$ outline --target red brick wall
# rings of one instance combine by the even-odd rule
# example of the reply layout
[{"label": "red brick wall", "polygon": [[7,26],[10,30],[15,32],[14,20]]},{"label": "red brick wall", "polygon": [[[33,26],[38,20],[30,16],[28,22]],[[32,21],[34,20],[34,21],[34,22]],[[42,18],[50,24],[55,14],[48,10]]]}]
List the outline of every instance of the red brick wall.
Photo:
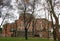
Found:
[{"label": "red brick wall", "polygon": [[11,35],[10,28],[11,28],[11,24],[7,23],[9,24],[5,24],[3,27],[2,32],[3,36],[7,36],[7,37]]},{"label": "red brick wall", "polygon": [[[23,18],[19,18],[19,20],[16,20],[15,23],[9,24],[8,22],[7,26],[7,30],[5,31],[6,24],[2,26],[4,27],[2,31],[3,36],[7,35],[5,36],[11,36],[12,32],[10,31],[13,26],[15,30],[17,27],[17,32],[19,30],[24,31],[24,23],[22,19]],[[34,29],[36,35],[37,33],[40,34],[41,28],[41,27],[44,28],[44,26],[47,30],[48,28],[48,22],[50,22],[46,20],[45,22],[45,19],[35,19],[38,20],[33,22],[36,22],[36,26],[34,27],[35,31]],[[44,31],[46,32],[42,31],[42,35],[44,36],[41,37],[48,37],[48,32]],[[33,23],[31,22],[30,26],[28,30],[28,31],[32,32],[32,30],[33,26],[32,28]],[[51,23],[49,23],[49,27],[51,28]]]}]

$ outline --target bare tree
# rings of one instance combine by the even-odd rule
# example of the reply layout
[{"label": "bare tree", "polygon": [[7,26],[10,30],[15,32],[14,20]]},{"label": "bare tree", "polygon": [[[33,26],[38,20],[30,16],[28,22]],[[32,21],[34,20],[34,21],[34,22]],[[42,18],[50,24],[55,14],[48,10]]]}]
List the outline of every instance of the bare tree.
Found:
[{"label": "bare tree", "polygon": [[[52,5],[53,3],[52,3],[52,0],[48,0],[51,7],[50,14],[51,14],[52,26],[53,27],[53,37],[54,37],[54,41],[57,41],[56,36],[57,36],[58,39],[58,41],[60,41],[60,39],[59,39],[59,29],[58,28],[59,27],[59,21],[58,21],[58,17],[56,16],[53,5]],[[54,25],[53,25],[53,17],[54,17],[55,20],[55,25],[57,26],[54,28]],[[52,17],[52,16],[54,16]],[[56,31],[57,31],[57,32]]]},{"label": "bare tree", "polygon": [[[24,21],[25,33],[25,37],[26,41],[28,38],[27,33],[32,20],[32,15],[34,14],[35,4],[35,0],[34,0],[32,8],[33,8],[32,14],[30,16],[28,21],[27,22],[26,15],[26,4],[24,4],[24,13],[23,18],[24,16]],[[26,1],[27,1],[28,0],[26,0]],[[28,27],[27,28],[27,26],[28,26]]]}]

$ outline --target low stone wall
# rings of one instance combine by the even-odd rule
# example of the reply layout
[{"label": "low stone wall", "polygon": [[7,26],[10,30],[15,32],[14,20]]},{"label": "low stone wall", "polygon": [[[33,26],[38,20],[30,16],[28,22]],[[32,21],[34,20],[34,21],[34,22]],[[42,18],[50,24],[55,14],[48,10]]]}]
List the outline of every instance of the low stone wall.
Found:
[{"label": "low stone wall", "polygon": [[[16,36],[19,37],[24,37],[25,33],[24,31],[17,31]],[[32,32],[29,32],[27,33],[28,37],[32,37],[32,35],[33,37]]]}]

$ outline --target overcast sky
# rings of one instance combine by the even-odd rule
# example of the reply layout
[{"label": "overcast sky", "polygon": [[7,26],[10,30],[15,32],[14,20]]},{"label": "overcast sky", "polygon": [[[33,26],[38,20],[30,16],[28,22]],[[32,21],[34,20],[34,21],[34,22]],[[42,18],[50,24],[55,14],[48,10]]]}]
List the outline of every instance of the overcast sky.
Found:
[{"label": "overcast sky", "polygon": [[[12,10],[9,10],[9,12],[15,15],[14,17],[17,17],[14,19],[7,19],[9,20],[6,19],[8,23],[10,23],[15,22],[13,21],[19,18],[18,10],[17,6],[18,6],[15,0],[12,0],[10,4],[13,6],[14,10],[10,9]],[[47,10],[43,11],[45,10],[43,9],[40,11],[35,11],[36,18],[45,18],[45,13],[46,15],[47,20],[48,18],[48,11]],[[55,10],[57,14],[57,17],[60,12],[60,7],[56,6],[55,5]],[[45,7],[43,5],[37,4],[36,6],[36,10],[39,10],[40,9]],[[7,8],[5,6],[2,10],[4,14],[8,11]],[[3,19],[1,17],[0,20],[0,25]],[[45,1],[46,0],[42,0],[41,3],[44,3]],[[50,17],[49,16],[49,21],[51,21]],[[55,1],[57,2],[59,0]],[[19,1],[20,1],[21,0],[19,0]],[[57,9],[57,7],[58,7],[58,8]],[[60,19],[59,18],[59,20],[60,20]],[[59,21],[59,23],[60,23],[60,22]]]}]

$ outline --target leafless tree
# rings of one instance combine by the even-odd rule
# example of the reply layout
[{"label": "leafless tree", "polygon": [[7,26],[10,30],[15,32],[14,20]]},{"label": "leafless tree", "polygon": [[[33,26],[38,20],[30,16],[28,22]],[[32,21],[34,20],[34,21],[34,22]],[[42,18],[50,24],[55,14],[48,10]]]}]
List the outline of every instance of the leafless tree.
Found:
[{"label": "leafless tree", "polygon": [[[25,4],[26,2],[24,4],[24,11],[23,12],[24,12],[23,18],[24,18],[24,27],[25,27],[25,39],[27,40],[28,39],[27,33],[32,20],[32,16],[34,14],[34,9],[35,9],[35,0],[34,0],[32,7],[33,10],[32,10],[32,14],[29,16],[29,20],[27,21],[27,19],[26,19],[26,4]],[[27,1],[27,0],[26,0]],[[28,27],[27,27],[28,26]]]},{"label": "leafless tree", "polygon": [[[51,20],[52,20],[52,27],[53,27],[53,37],[54,37],[54,41],[57,41],[56,36],[57,36],[58,39],[58,41],[60,41],[60,39],[59,39],[59,28],[58,28],[59,27],[59,21],[58,21],[58,17],[56,15],[55,11],[54,11],[54,6],[53,6],[52,0],[48,0],[49,4],[50,4],[51,8],[50,8]],[[53,17],[54,17],[55,20],[55,25],[57,26],[54,28],[54,24],[53,24]],[[54,16],[52,17],[52,16]],[[57,32],[56,32],[57,31]]]}]

